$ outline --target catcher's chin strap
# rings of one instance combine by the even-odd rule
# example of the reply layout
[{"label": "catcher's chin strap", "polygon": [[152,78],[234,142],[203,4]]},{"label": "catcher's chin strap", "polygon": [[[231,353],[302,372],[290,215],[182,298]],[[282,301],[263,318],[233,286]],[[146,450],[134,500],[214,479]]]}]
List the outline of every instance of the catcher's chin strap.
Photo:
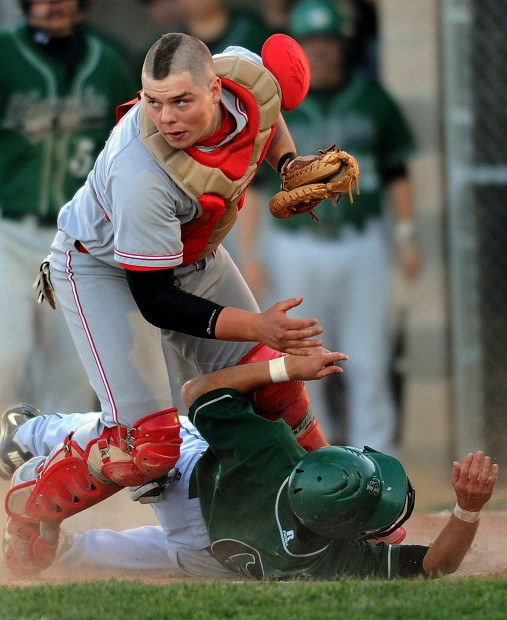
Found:
[{"label": "catcher's chin strap", "polygon": [[[252,392],[249,396],[257,413],[266,418],[273,420],[281,418],[290,426],[296,439],[300,445],[308,451],[312,451],[329,445],[311,409],[309,396],[304,381],[293,380],[264,386]],[[280,357],[282,354],[264,345],[258,345],[240,361],[238,365],[264,361]]]},{"label": "catcher's chin strap", "polygon": [[61,521],[88,508],[113,495],[124,487],[139,485],[164,475],[173,470],[180,455],[180,425],[176,407],[141,418],[133,427],[118,426],[104,429],[101,436],[91,441],[83,451],[70,434],[60,449],[54,454],[49,462],[41,465],[35,480],[14,484],[7,494],[5,502],[6,511],[10,518],[4,534],[4,550],[9,568],[16,574],[31,574],[49,566],[55,557],[58,543],[58,531]]}]

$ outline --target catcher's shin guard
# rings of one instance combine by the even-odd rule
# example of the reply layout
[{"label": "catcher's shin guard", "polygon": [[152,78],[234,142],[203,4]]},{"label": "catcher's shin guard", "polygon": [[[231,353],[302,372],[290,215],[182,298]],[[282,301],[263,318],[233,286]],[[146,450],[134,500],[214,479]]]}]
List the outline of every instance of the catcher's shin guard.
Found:
[{"label": "catcher's shin guard", "polygon": [[121,486],[136,486],[167,474],[173,469],[180,455],[180,445],[182,440],[179,434],[181,426],[175,407],[161,412],[144,417],[135,424],[133,428],[118,426],[104,430],[101,437],[89,444],[86,453],[88,464],[92,472],[98,470],[105,479]]},{"label": "catcher's shin guard", "polygon": [[[323,434],[322,430],[311,409],[309,396],[304,381],[293,380],[264,386],[254,391],[249,396],[254,406],[255,413],[272,420],[282,418],[291,428],[298,443],[309,452],[329,445]],[[264,345],[258,345],[238,363],[244,364],[264,361],[281,357],[280,353]]]},{"label": "catcher's shin guard", "polygon": [[42,464],[37,472],[36,479],[14,484],[7,494],[5,501],[5,507],[9,518],[4,532],[3,549],[8,568],[14,575],[21,576],[33,575],[50,566],[56,556],[59,538],[59,527],[62,520],[79,512],[105,499],[121,489],[118,485],[102,482],[91,475],[83,455],[83,451],[69,437],[62,448],[57,451],[46,467]]},{"label": "catcher's shin guard", "polygon": [[146,416],[131,428],[120,426],[105,429],[99,438],[90,441],[84,452],[69,434],[63,445],[39,471],[36,480],[15,484],[8,493],[6,499],[6,510],[9,516],[31,522],[59,522],[107,498],[126,486],[133,486],[145,483],[171,471],[179,458],[181,439],[179,435],[180,425],[176,408]]},{"label": "catcher's shin guard", "polygon": [[34,480],[15,483],[6,496],[5,505],[9,518],[5,529],[3,542],[4,552],[10,570],[19,576],[34,574],[49,566],[55,558],[58,545],[58,534],[61,521],[102,501],[126,486],[139,485],[166,474],[174,468],[179,457],[181,440],[179,436],[180,426],[176,408],[144,417],[131,428],[120,426],[105,429],[99,438],[92,440],[84,450],[69,435],[60,449],[54,454],[49,462],[41,465]]}]

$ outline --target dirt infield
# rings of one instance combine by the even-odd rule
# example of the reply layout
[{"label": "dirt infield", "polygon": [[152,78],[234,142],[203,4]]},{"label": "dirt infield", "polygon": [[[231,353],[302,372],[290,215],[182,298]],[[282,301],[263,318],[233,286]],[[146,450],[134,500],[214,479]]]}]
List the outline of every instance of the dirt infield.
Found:
[{"label": "dirt infield", "polygon": [[[476,540],[458,572],[451,578],[476,575],[482,576],[507,575],[507,510],[484,510]],[[146,506],[141,506],[131,501],[126,490],[99,505],[65,521],[65,528],[69,533],[94,528],[103,527],[119,530],[137,526],[156,523],[151,509]],[[428,511],[420,512],[416,510],[407,524],[407,543],[428,544],[436,537],[449,515],[448,511]],[[125,573],[90,574],[64,575],[52,568],[41,576],[40,581],[54,583],[88,579],[107,579],[112,577],[125,578],[134,578],[148,582],[159,581],[166,578],[153,575]],[[13,580],[2,561],[0,565],[0,585],[16,585],[29,582]],[[8,487],[6,483],[0,481],[0,493],[3,498]],[[4,530],[5,514],[2,509],[0,525]]]}]

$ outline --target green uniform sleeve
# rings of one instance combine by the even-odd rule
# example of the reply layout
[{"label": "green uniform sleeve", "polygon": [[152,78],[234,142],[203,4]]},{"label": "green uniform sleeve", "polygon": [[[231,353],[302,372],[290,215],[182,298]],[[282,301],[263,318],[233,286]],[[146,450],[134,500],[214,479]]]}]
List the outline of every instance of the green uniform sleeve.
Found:
[{"label": "green uniform sleeve", "polygon": [[291,430],[282,420],[270,421],[254,413],[250,400],[234,390],[227,388],[214,390],[200,397],[191,407],[189,413],[190,419],[208,443],[212,451],[220,458],[228,458],[233,451],[236,455],[239,451],[245,457],[257,453],[261,448],[269,451],[269,447],[273,442],[273,435],[279,435],[281,441],[286,441],[292,446],[294,442]]}]

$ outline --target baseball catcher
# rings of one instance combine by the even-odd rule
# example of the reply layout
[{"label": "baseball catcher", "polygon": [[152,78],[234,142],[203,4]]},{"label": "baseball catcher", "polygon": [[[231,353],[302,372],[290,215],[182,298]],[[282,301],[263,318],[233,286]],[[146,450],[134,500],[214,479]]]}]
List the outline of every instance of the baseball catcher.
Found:
[{"label": "baseball catcher", "polygon": [[358,182],[359,172],[359,167],[355,158],[346,152],[338,149],[334,143],[327,149],[321,150],[319,155],[299,156],[285,160],[280,170],[280,175],[282,182],[282,189],[270,199],[269,207],[273,216],[280,219],[286,219],[302,213],[310,213],[313,219],[318,219],[313,210],[322,200],[329,198],[336,204],[344,192],[348,193],[350,202],[353,203],[353,189],[360,193]]}]

